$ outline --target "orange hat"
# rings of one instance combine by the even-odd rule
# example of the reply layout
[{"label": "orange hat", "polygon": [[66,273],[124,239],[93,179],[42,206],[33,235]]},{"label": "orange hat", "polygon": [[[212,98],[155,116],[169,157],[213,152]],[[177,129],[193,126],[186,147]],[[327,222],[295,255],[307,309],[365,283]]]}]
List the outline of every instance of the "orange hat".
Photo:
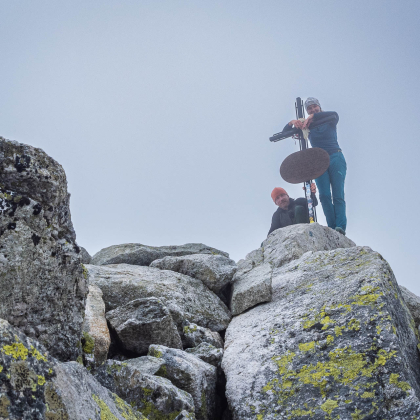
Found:
[{"label": "orange hat", "polygon": [[288,195],[286,191],[282,188],[279,187],[275,188],[274,188],[271,194],[271,196],[274,202],[275,202],[276,198],[281,194],[286,194]]}]

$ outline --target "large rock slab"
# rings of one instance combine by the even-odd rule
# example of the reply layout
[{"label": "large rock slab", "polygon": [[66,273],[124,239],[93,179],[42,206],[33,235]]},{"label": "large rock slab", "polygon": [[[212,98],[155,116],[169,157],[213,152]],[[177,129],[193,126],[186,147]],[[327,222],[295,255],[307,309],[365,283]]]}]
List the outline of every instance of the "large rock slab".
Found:
[{"label": "large rock slab", "polygon": [[[347,248],[355,246],[354,242],[347,237],[334,230],[316,223],[310,224],[302,224],[292,225],[273,231],[262,244],[263,261],[271,263],[273,266],[278,267],[292,260],[299,258],[306,252],[311,251],[331,250],[341,248]],[[251,261],[258,260],[259,257],[255,256]]]},{"label": "large rock slab", "polygon": [[227,378],[226,395],[235,420],[289,418],[318,419],[415,419],[420,415],[420,375],[416,333],[413,320],[404,302],[391,269],[386,261],[377,253],[366,247],[353,247],[329,251],[309,252],[273,271],[273,300],[234,317],[226,332],[225,349],[222,365]]},{"label": "large rock slab", "polygon": [[181,273],[200,280],[211,290],[218,295],[219,295],[226,286],[231,282],[236,270],[236,262],[222,255],[202,254],[197,254],[178,257],[166,257],[152,262],[149,266],[166,270],[170,270]]},{"label": "large rock slab", "polygon": [[102,298],[102,292],[96,285],[90,285],[85,308],[85,316],[83,324],[83,334],[82,341],[84,357],[88,364],[99,365],[106,361],[111,340],[105,316],[105,305]]},{"label": "large rock slab", "polygon": [[140,355],[147,354],[150,344],[160,344],[176,348],[182,349],[182,342],[176,326],[169,311],[158,298],[144,298],[142,299],[136,299],[107,313],[106,317],[112,329],[116,334],[120,343],[124,349]]},{"label": "large rock slab", "polygon": [[265,263],[243,273],[242,269],[236,277],[235,275],[232,292],[230,307],[232,315],[237,315],[254,306],[260,303],[270,301],[272,297],[272,271],[273,269],[270,263]]},{"label": "large rock slab", "polygon": [[195,413],[197,420],[209,420],[214,418],[216,397],[217,368],[201,360],[193,355],[180,350],[164,347],[166,346],[152,345],[149,350],[149,355],[155,357],[162,358],[166,363],[166,370],[162,376],[166,377],[176,386],[192,395],[195,407]]},{"label": "large rock slab", "polygon": [[420,297],[419,297],[406,288],[400,285],[399,287],[401,291],[404,301],[410,311],[413,318],[416,326],[418,327],[420,324]]},{"label": "large rock slab", "polygon": [[184,320],[192,322],[215,331],[225,330],[231,318],[230,312],[219,298],[198,280],[175,272],[149,267],[137,266],[125,264],[105,266],[86,265],[89,273],[89,282],[98,286],[102,290],[107,312],[134,299],[152,297],[159,298],[169,310],[181,333]]},{"label": "large rock slab", "polygon": [[62,166],[40,149],[28,145],[6,140],[0,137],[0,317],[8,320],[12,325],[21,329],[26,335],[35,338],[49,349],[52,354],[61,360],[76,359],[79,354],[78,345],[80,340],[87,289],[87,284],[80,261],[80,252],[71,220],[66,176]]},{"label": "large rock slab", "polygon": [[221,255],[229,258],[229,253],[227,253],[200,243],[190,243],[183,245],[168,246],[154,247],[136,243],[127,243],[129,244],[114,245],[101,250],[93,256],[91,264],[96,265],[127,264],[145,266],[149,266],[154,260],[161,259],[167,256],[181,256],[195,254],[200,254]]},{"label": "large rock slab", "polygon": [[[109,360],[102,366],[94,371],[94,376],[102,385],[110,390],[139,411],[150,420],[173,420],[183,411],[194,414],[194,402],[191,395],[173,385],[168,379],[145,372],[142,368],[146,366],[151,367],[151,362],[152,357],[148,356],[148,360],[144,357],[124,362],[113,361]],[[160,369],[155,372],[166,371],[162,368],[167,365],[163,363]]]},{"label": "large rock slab", "polygon": [[0,418],[12,420],[39,420],[43,419],[94,420],[114,419],[123,420],[145,420],[146,418],[116,395],[100,385],[87,371],[83,366],[75,362],[61,363],[49,355],[45,348],[36,341],[27,337],[4,320],[0,320]]}]

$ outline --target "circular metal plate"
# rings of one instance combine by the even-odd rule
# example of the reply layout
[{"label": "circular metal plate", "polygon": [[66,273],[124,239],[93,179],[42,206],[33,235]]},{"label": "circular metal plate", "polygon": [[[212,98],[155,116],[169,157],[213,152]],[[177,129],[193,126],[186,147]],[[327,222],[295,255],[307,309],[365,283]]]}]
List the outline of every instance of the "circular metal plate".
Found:
[{"label": "circular metal plate", "polygon": [[329,154],[324,150],[320,148],[311,148],[293,153],[286,158],[281,165],[280,172],[281,177],[287,182],[295,184],[315,179],[322,175],[329,167]]}]

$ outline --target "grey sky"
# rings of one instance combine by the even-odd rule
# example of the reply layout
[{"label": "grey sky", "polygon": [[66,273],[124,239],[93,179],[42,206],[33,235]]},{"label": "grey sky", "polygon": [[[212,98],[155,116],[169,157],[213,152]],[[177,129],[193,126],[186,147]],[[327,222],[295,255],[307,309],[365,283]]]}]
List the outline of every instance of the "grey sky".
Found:
[{"label": "grey sky", "polygon": [[[258,246],[266,236],[275,207],[269,195],[274,186],[284,186],[292,197],[303,196],[301,186],[285,185],[278,174],[281,160],[299,148],[291,139],[272,144],[267,139],[293,117],[295,97],[317,96],[324,109],[339,112],[338,138],[347,161],[346,197],[348,212],[348,236],[359,245],[368,245],[389,260],[399,282],[420,295],[419,214],[419,165],[420,151],[417,117],[420,94],[419,1],[267,1],[70,1],[4,1],[0,1],[1,24],[0,29],[0,136],[40,147],[64,166],[68,178],[72,215],[79,243],[92,254],[109,245],[129,242],[162,245],[202,242],[229,252],[236,261]],[[322,209],[318,208],[319,221],[325,225]]]}]

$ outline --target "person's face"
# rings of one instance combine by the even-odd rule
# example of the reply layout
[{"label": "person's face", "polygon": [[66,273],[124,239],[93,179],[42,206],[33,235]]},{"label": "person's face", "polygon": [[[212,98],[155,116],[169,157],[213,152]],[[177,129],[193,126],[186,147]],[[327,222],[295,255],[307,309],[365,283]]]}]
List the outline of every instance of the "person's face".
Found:
[{"label": "person's face", "polygon": [[289,205],[289,197],[287,194],[281,193],[276,198],[275,203],[281,208],[285,210],[287,210]]},{"label": "person's face", "polygon": [[321,110],[320,106],[315,104],[310,104],[307,109],[307,113],[310,115],[321,112]]}]

